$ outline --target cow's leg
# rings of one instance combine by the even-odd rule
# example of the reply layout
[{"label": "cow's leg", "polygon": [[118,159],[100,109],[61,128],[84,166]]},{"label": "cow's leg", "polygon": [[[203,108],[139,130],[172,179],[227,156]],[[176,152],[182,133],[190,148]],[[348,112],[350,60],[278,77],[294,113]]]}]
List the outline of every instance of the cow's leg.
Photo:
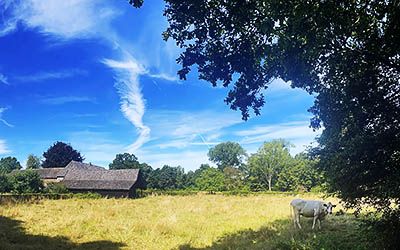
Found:
[{"label": "cow's leg", "polygon": [[321,228],[321,221],[318,217],[318,221],[317,219],[318,223],[318,226],[320,230]]},{"label": "cow's leg", "polygon": [[314,230],[316,221],[317,221],[318,217],[314,216],[313,221],[312,229]]},{"label": "cow's leg", "polygon": [[292,220],[293,218],[294,228],[297,228],[296,224],[297,216],[296,210],[293,206],[292,208],[293,214]]},{"label": "cow's leg", "polygon": [[301,213],[297,212],[296,221],[299,228],[300,230],[302,228],[300,222],[300,214]]},{"label": "cow's leg", "polygon": [[318,218],[318,210],[316,209],[314,209],[314,213],[313,222],[312,229],[316,228],[315,227],[315,224]]}]

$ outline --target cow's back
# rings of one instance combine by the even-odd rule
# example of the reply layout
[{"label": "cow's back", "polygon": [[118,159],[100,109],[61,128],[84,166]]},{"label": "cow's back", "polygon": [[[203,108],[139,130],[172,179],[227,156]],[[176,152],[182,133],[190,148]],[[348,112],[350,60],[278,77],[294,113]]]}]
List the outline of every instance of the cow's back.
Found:
[{"label": "cow's back", "polygon": [[304,207],[306,204],[306,200],[300,199],[295,199],[291,201],[290,205],[296,209],[296,210],[301,211]]},{"label": "cow's back", "polygon": [[317,212],[321,210],[322,208],[322,202],[319,201],[307,200],[304,207],[303,208],[300,212],[303,216],[308,217],[312,217],[314,216],[316,209],[317,211]]}]

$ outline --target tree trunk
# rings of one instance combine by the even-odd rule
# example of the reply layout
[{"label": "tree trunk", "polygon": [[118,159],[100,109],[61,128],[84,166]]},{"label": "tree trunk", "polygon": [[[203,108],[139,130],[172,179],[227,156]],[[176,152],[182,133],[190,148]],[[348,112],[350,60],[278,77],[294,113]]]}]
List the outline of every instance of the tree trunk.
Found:
[{"label": "tree trunk", "polygon": [[269,191],[272,191],[272,176],[268,176],[268,183]]}]

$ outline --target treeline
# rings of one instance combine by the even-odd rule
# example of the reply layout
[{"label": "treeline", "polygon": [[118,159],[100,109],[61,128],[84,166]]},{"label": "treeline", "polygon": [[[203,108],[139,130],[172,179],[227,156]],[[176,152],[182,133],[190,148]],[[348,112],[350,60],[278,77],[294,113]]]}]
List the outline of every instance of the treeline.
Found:
[{"label": "treeline", "polygon": [[161,190],[178,190],[183,189],[213,192],[222,191],[233,191],[237,190],[248,191],[302,191],[321,190],[324,184],[324,179],[321,173],[316,170],[315,166],[317,162],[311,159],[304,153],[292,157],[289,152],[290,143],[283,140],[272,140],[274,141],[264,143],[255,154],[247,155],[245,151],[238,143],[232,142],[227,142],[221,143],[210,149],[208,153],[209,159],[217,165],[213,167],[208,164],[202,164],[197,170],[185,172],[184,168],[180,166],[171,166],[165,165],[161,168],[154,169],[146,163],[140,163],[135,155],[126,153],[117,155],[115,159],[109,166],[110,169],[117,169],[136,168],[140,169],[147,188]]},{"label": "treeline", "polygon": [[[316,170],[316,160],[310,159],[304,152],[293,157],[289,154],[290,142],[279,139],[264,143],[255,154],[248,155],[241,145],[235,142],[227,142],[221,143],[210,149],[208,153],[209,160],[215,163],[215,167],[202,163],[197,170],[186,172],[183,167],[165,165],[161,168],[153,169],[148,163],[140,163],[136,155],[127,153],[117,154],[108,169],[140,169],[140,179],[142,188],[157,190],[194,190],[211,192],[228,191],[304,191],[321,190],[324,185],[324,179],[321,173]],[[50,185],[45,188],[38,174],[30,169],[53,167],[64,167],[72,160],[82,162],[85,158],[70,145],[62,142],[56,142],[43,154],[44,160],[31,154],[27,160],[27,167],[28,171],[12,172],[22,168],[16,157],[5,157],[0,160],[0,192],[25,193],[45,192],[60,193],[67,191],[58,185]]]}]

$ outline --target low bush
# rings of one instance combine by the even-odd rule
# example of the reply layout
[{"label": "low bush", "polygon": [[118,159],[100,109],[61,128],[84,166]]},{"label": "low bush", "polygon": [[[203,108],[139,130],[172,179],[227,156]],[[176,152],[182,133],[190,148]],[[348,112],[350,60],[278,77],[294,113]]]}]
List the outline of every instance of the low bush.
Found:
[{"label": "low bush", "polygon": [[40,193],[44,188],[44,186],[39,174],[39,173],[36,172],[31,170],[26,170],[24,171],[20,171],[13,173],[10,177],[11,182],[12,186],[11,191],[13,193],[19,194],[28,193]]},{"label": "low bush", "polygon": [[69,193],[69,191],[65,186],[64,184],[60,183],[49,183],[44,190],[45,193],[52,194],[64,194]]},{"label": "low bush", "polygon": [[104,197],[102,196],[101,195],[97,193],[88,192],[86,193],[79,193],[73,194],[73,198],[82,199],[99,199]]},{"label": "low bush", "polygon": [[12,183],[9,176],[5,174],[0,174],[0,193],[7,193],[11,191],[12,187]]}]

